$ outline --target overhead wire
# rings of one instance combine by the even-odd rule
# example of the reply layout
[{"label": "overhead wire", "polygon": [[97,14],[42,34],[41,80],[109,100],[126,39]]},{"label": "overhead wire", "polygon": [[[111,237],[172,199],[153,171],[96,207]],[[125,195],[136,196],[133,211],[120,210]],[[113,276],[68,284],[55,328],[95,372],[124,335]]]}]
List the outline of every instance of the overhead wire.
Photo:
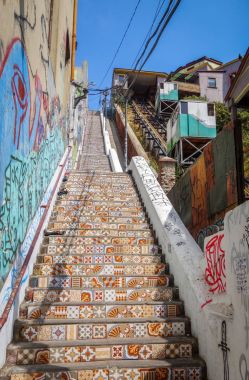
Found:
[{"label": "overhead wire", "polygon": [[[146,42],[147,38],[149,37],[156,20],[166,0],[162,0],[164,1],[160,0],[158,2],[158,3],[156,11],[154,17],[152,21],[152,23],[145,37],[137,54],[131,66],[133,67],[143,47]],[[162,3],[160,2],[162,1]]]},{"label": "overhead wire", "polygon": [[134,10],[127,26],[120,43],[114,55],[112,60],[107,69],[106,72],[101,81],[99,87],[101,86],[109,72],[112,66],[119,51],[121,47],[129,29],[135,15],[138,7],[141,1],[142,0],[138,0]]},{"label": "overhead wire", "polygon": [[[173,0],[170,0],[166,10],[164,13],[155,30],[148,40],[142,53],[137,61],[137,62],[133,71],[136,75],[134,79],[133,79],[126,92],[126,96],[127,96],[130,89],[133,85],[137,79],[138,76],[140,72],[148,60],[155,49],[164,31],[170,20],[173,16],[175,12],[181,1],[182,0],[177,0],[174,6],[170,9],[171,4],[172,6]],[[137,67],[139,62],[143,57],[149,44],[153,37],[155,37],[158,31],[160,32],[158,34],[155,41],[148,53],[146,57],[140,66],[138,70],[136,70]],[[162,24],[161,30],[160,31],[158,30]],[[124,83],[123,86],[124,88]]]}]

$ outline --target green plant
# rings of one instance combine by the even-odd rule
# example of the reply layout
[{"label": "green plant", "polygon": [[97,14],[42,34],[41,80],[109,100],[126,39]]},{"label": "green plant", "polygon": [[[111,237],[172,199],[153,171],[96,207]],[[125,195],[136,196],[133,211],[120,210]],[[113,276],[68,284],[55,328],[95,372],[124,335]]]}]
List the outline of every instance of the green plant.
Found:
[{"label": "green plant", "polygon": [[224,126],[231,120],[231,116],[229,110],[223,103],[219,102],[215,102],[216,120],[216,127],[218,132],[223,129]]},{"label": "green plant", "polygon": [[189,95],[191,96],[187,96],[182,99],[183,100],[194,100],[207,101],[207,100],[206,96],[201,96],[193,95]]}]

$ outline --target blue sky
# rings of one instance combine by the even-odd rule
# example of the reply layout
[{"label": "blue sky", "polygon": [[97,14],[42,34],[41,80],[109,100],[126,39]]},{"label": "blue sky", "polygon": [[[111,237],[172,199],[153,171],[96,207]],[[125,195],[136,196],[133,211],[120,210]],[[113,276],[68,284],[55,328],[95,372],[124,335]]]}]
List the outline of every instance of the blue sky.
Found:
[{"label": "blue sky", "polygon": [[[240,54],[244,54],[249,44],[249,0],[183,0],[167,27],[156,49],[144,68],[146,70],[170,72],[178,67],[205,55],[226,62],[235,58]],[[102,79],[120,42],[138,0],[78,0],[77,35],[78,44],[75,64],[80,65],[83,60],[87,60],[89,64],[89,81],[93,81],[98,86]],[[123,67],[130,68],[145,37],[151,24],[157,7],[160,0],[142,0],[120,51],[112,67]],[[99,96],[92,96],[89,101],[91,109],[98,109]],[[112,68],[102,86],[107,87],[111,86]],[[167,0],[163,9],[166,9]]]}]

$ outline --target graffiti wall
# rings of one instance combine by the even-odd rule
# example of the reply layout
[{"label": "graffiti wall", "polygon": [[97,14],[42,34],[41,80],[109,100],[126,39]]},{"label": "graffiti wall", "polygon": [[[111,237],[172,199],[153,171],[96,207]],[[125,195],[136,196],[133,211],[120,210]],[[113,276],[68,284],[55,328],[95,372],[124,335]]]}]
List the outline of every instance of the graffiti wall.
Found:
[{"label": "graffiti wall", "polygon": [[178,181],[168,194],[168,196],[186,226],[202,249],[204,248],[204,238],[224,229],[224,225],[223,221],[226,212],[236,206],[237,202],[236,172],[235,161],[235,157],[234,136],[232,127],[229,125],[219,133],[216,139],[211,142],[204,150],[204,152],[199,158],[184,174]]},{"label": "graffiti wall", "polygon": [[234,377],[230,378],[245,380],[249,378],[249,203],[248,201],[226,214],[225,222],[225,237],[227,285],[227,292],[230,297],[230,301],[233,306],[234,311],[234,315],[232,323],[228,333],[230,336],[230,356],[231,360],[230,365],[234,370]]},{"label": "graffiti wall", "polygon": [[215,295],[216,294],[222,293],[226,291],[226,267],[225,263],[226,257],[225,259],[224,236],[224,230],[205,238],[204,245],[205,266],[204,273],[204,278],[209,288],[209,292]]},{"label": "graffiti wall", "polygon": [[[68,27],[70,12],[61,14],[59,18],[64,17],[64,33],[59,27],[51,28],[51,23],[53,19],[51,1],[25,1],[7,2],[0,0],[1,13],[0,18],[0,160],[0,289],[2,288],[8,275],[10,275],[14,263],[18,258],[20,248],[58,164],[65,150],[67,142],[68,113],[67,99],[65,89],[61,89],[61,84],[65,79],[68,86],[70,79],[70,64],[59,55],[59,63],[50,53],[50,46],[54,32],[61,41],[58,45],[59,53]],[[9,26],[3,31],[3,25]],[[17,269],[15,266],[15,277]]]}]

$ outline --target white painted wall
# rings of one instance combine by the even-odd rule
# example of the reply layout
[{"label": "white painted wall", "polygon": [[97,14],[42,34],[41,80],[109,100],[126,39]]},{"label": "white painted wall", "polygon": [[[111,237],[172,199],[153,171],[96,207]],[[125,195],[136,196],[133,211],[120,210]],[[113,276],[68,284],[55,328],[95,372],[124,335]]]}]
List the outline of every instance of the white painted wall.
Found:
[{"label": "white painted wall", "polygon": [[[249,255],[241,245],[240,241],[245,231],[245,220],[249,218],[249,202],[234,211],[227,214],[225,221],[225,241],[226,257],[230,256],[233,261],[226,264],[227,282],[227,292],[215,295],[211,294],[205,280],[205,256],[184,225],[144,159],[140,157],[133,157],[129,166],[138,188],[166,259],[170,266],[171,273],[175,276],[175,284],[179,287],[181,299],[184,301],[186,314],[191,318],[192,334],[198,338],[200,356],[207,362],[208,380],[224,380],[223,370],[224,368],[223,355],[220,347],[222,322],[225,321],[227,329],[227,344],[231,351],[228,354],[228,364],[230,372],[229,380],[248,380],[249,376],[249,353],[248,349],[249,331],[247,336],[245,328],[246,317],[249,326],[248,316],[249,304],[249,291],[248,287],[249,281]],[[247,272],[247,289],[241,294],[237,292],[236,275],[234,275],[234,257],[237,261],[242,255],[246,260],[247,266],[243,273]],[[242,370],[241,375],[238,368]]]},{"label": "white painted wall", "polygon": [[[19,315],[19,308],[25,296],[25,290],[27,287],[29,282],[29,278],[33,270],[33,266],[36,261],[37,253],[38,255],[42,242],[44,229],[46,229],[57,195],[58,190],[61,184],[64,174],[67,169],[66,165],[62,173],[59,181],[48,212],[39,236],[33,250],[28,266],[24,275],[18,292],[9,314],[7,321],[0,331],[0,368],[5,364],[7,345],[11,342],[12,338],[14,323]],[[64,162],[68,153],[68,149],[66,149],[63,158],[58,166],[47,190],[44,196],[40,206],[31,224],[20,250],[20,254],[18,257],[19,262],[14,262],[13,269],[16,267],[20,268],[26,257],[35,235],[36,231],[45,209],[42,206],[46,205],[49,199],[61,169],[61,166]],[[0,293],[0,316],[1,316],[7,303],[13,287],[13,279],[10,272]]]},{"label": "white painted wall", "polygon": [[101,121],[102,131],[104,139],[105,152],[107,156],[109,156],[110,163],[112,168],[113,172],[123,172],[117,153],[115,149],[111,147],[111,144],[108,130],[106,128],[106,119],[103,114],[104,113],[100,112],[100,117]]},{"label": "white painted wall", "polygon": [[228,327],[229,346],[230,350],[229,355],[229,364],[232,374],[229,379],[249,380],[249,200],[226,214],[224,222],[225,232],[226,269],[227,285],[227,292],[234,310],[234,316],[233,320]]},{"label": "white painted wall", "polygon": [[[216,126],[216,117],[214,116],[208,116],[208,107],[207,109],[208,102],[196,101],[189,100],[191,101],[186,101],[188,104],[188,114],[192,115],[196,117],[201,121],[206,124],[207,128],[208,126],[212,127]],[[184,101],[181,101],[181,105],[183,102]]]}]

